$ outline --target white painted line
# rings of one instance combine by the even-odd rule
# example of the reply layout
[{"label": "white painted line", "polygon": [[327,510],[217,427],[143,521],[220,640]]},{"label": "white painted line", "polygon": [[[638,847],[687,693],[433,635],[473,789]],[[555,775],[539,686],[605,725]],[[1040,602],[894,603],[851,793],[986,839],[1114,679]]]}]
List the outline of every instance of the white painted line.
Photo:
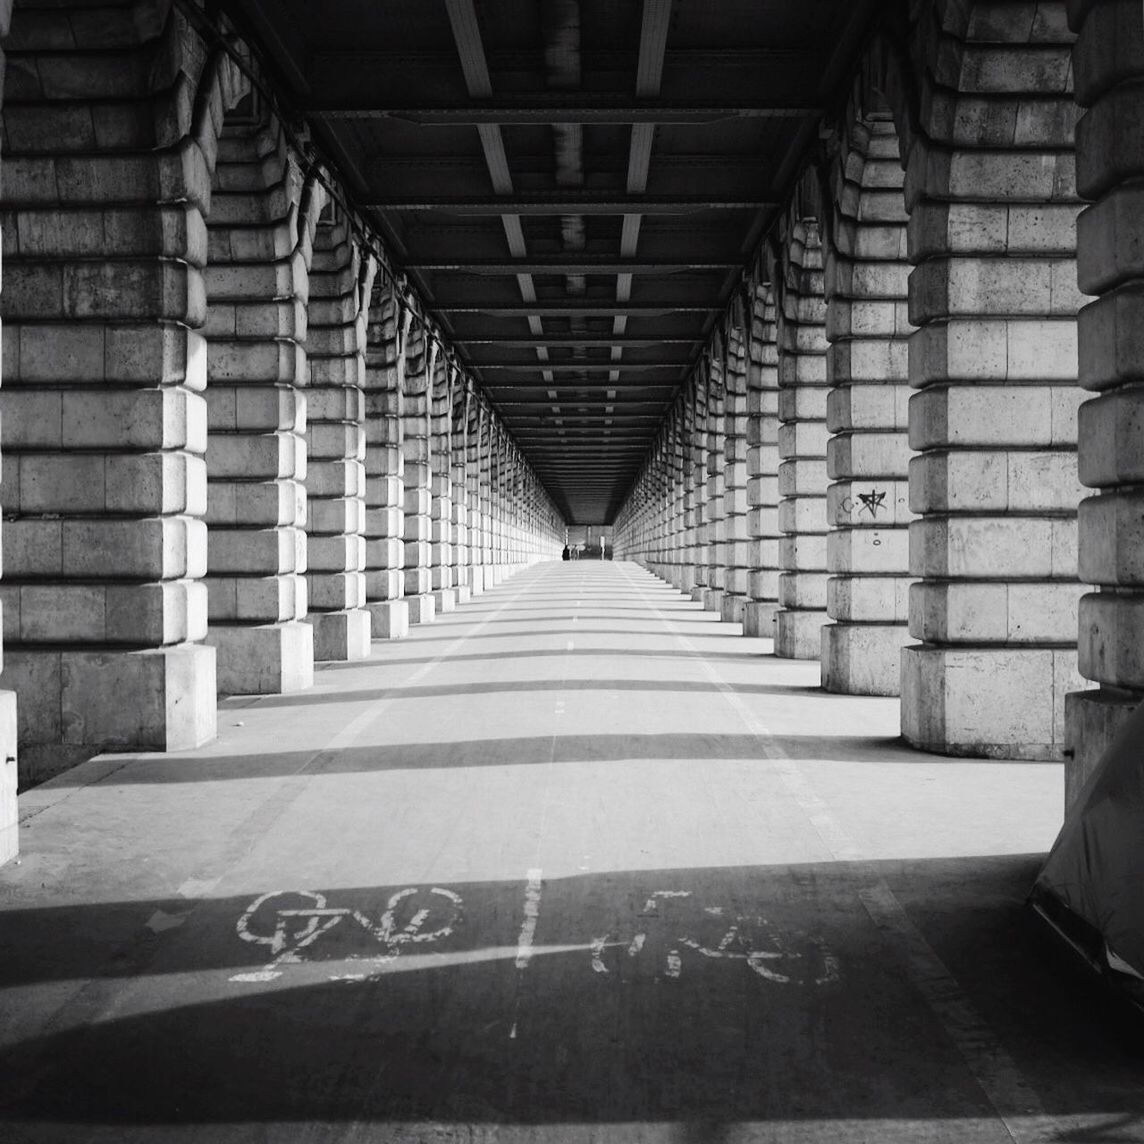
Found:
[{"label": "white painted line", "polygon": [[542,892],[542,871],[537,868],[528,870],[528,880],[525,895],[524,911],[525,917],[518,940],[516,966],[519,971],[527,969],[532,956],[533,944],[539,915]]}]

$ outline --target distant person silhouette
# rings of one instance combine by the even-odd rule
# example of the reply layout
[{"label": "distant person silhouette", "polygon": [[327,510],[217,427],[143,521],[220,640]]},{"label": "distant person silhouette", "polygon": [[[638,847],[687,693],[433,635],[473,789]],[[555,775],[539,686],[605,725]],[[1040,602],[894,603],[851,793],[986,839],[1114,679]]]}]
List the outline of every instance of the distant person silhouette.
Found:
[{"label": "distant person silhouette", "polygon": [[569,547],[565,545],[562,552],[562,560],[566,561],[570,560],[571,556]]}]

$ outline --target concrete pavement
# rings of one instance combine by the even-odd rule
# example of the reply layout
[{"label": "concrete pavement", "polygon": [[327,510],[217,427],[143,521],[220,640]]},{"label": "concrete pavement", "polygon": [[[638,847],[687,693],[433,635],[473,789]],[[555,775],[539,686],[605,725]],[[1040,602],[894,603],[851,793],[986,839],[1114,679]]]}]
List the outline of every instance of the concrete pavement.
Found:
[{"label": "concrete pavement", "polygon": [[7,1142],[579,1142],[1144,1141],[1140,1058],[1116,1010],[1057,956],[1023,909],[1023,898],[1060,822],[1060,766],[934,758],[899,744],[896,701],[824,695],[815,663],[784,661],[632,564],[540,564],[361,662],[325,666],[307,693],[224,701],[217,743],[182,755],[102,756],[21,797],[22,863],[0,871],[0,1140]]}]

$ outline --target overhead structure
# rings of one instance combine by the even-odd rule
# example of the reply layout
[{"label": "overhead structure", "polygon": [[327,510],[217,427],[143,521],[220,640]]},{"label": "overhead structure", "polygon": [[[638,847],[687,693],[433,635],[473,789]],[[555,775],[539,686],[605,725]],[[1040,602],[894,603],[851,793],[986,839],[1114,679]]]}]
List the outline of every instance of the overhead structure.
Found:
[{"label": "overhead structure", "polygon": [[227,0],[226,9],[268,51],[279,80],[362,209],[388,238],[395,257],[571,524],[604,524],[614,519],[681,385],[695,368],[817,133],[823,109],[845,79],[876,4],[829,0],[803,4],[661,0],[619,5],[606,0],[512,0],[479,6],[472,0],[417,4],[315,4],[302,0]]}]

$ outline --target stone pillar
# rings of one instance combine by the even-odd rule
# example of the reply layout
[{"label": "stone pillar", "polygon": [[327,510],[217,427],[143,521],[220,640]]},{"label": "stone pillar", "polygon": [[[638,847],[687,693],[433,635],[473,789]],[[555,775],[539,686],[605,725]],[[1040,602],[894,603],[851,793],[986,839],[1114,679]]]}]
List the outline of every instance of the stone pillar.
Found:
[{"label": "stone pillar", "polygon": [[[724,593],[721,616],[725,622],[741,623],[747,596],[750,561],[746,490],[747,365],[745,344],[741,324],[729,330],[724,371],[724,449],[722,461],[724,484]],[[740,314],[740,323],[750,318]]]},{"label": "stone pillar", "polygon": [[311,381],[307,396],[307,582],[310,613],[306,620],[314,629],[314,657],[322,662],[364,659],[370,654],[372,623],[365,605],[365,467],[364,392],[368,310],[377,264],[371,255],[363,257],[340,209],[318,223],[311,269],[306,347]]},{"label": "stone pillar", "polygon": [[483,585],[486,590],[495,586],[496,582],[494,555],[494,478],[495,462],[494,457],[495,437],[492,411],[482,402],[479,444],[479,490],[481,521],[481,558]]},{"label": "stone pillar", "polygon": [[[210,156],[191,138],[172,91],[194,90],[202,61],[197,42],[176,13],[161,27],[143,10],[59,8],[18,10],[7,45],[4,105],[4,486],[4,654],[0,715],[1,854],[12,854],[13,690],[19,695],[20,782],[32,785],[103,749],[187,750],[215,736],[215,653],[201,642],[206,634],[206,477],[205,346],[199,330],[205,315],[202,269],[208,252],[202,218],[210,197]],[[222,103],[204,97],[200,137],[212,149],[209,114]]]},{"label": "stone pillar", "polygon": [[451,414],[453,421],[450,473],[452,496],[452,523],[451,538],[453,557],[453,575],[458,595],[458,603],[465,603],[472,595],[472,581],[470,561],[469,509],[470,499],[468,475],[470,409],[473,399],[473,382],[469,379],[460,379],[454,390],[454,402]]},{"label": "stone pillar", "polygon": [[307,612],[306,569],[306,357],[304,347],[312,223],[321,207],[321,190],[311,183],[305,189],[275,121],[262,126],[228,124],[221,136],[208,224],[211,260],[206,274],[209,442],[207,448],[210,628],[207,641],[217,648],[219,691],[228,694],[291,692],[311,686],[313,679],[313,631],[303,620]]},{"label": "stone pillar", "polygon": [[455,366],[440,361],[432,381],[431,402],[431,481],[433,493],[430,554],[432,585],[436,613],[450,612],[456,609],[457,595],[453,585],[453,552],[452,545],[453,511],[451,474],[452,460],[452,409]]},{"label": "stone pillar", "polygon": [[429,340],[425,326],[416,323],[411,327],[404,348],[405,363],[403,399],[404,513],[404,594],[409,606],[410,624],[431,623],[435,617],[435,600],[432,594],[432,522],[431,417],[432,384],[438,350],[436,343]]},{"label": "stone pillar", "polygon": [[779,592],[781,608],[776,617],[775,654],[783,658],[818,659],[821,647],[821,628],[826,619],[826,535],[828,530],[826,504],[826,357],[824,275],[818,223],[804,218],[791,224],[782,265],[784,282],[779,315],[779,438],[779,526],[781,531]]},{"label": "stone pillar", "polygon": [[748,599],[743,608],[743,635],[774,639],[775,617],[779,609],[779,548],[782,537],[778,522],[779,491],[778,410],[779,399],[777,325],[773,291],[768,285],[753,288],[753,333],[750,349],[751,362],[748,377],[747,473],[748,532],[750,537],[748,587]]},{"label": "stone pillar", "polygon": [[917,452],[909,476],[911,507],[922,518],[911,526],[911,572],[922,579],[910,592],[910,633],[924,642],[903,652],[902,733],[914,745],[942,753],[1033,759],[1060,757],[1064,750],[1064,694],[1080,685],[1074,646],[1077,627],[1076,507],[1080,498],[1075,451],[1077,309],[1074,224],[1077,208],[1074,172],[1070,47],[1063,0],[1043,0],[1034,16],[1020,5],[948,3],[934,4],[928,16],[942,26],[921,34],[937,95],[922,94],[930,118],[911,146],[905,189],[910,222],[910,318],[919,328],[910,341],[910,443]]},{"label": "stone pillar", "polygon": [[[19,849],[17,796],[18,774],[16,695],[13,691],[0,691],[0,866],[16,857]],[[0,0],[0,43],[6,41],[9,35],[12,5],[10,0]],[[0,50],[0,70],[4,64],[4,54]],[[0,671],[2,668],[2,640],[0,640]]]},{"label": "stone pillar", "polygon": [[494,582],[499,585],[506,578],[506,522],[508,469],[507,460],[507,444],[502,426],[498,420],[493,421],[493,466],[491,477],[492,554]]},{"label": "stone pillar", "polygon": [[396,292],[388,286],[376,291],[367,341],[365,409],[366,468],[365,541],[365,607],[371,618],[372,639],[393,639],[406,637],[409,627],[409,604],[404,598],[404,484],[403,426],[404,344],[413,314],[400,306]]},{"label": "stone pillar", "polygon": [[1090,396],[1079,410],[1079,468],[1082,484],[1097,492],[1081,502],[1079,513],[1080,581],[1097,587],[1080,600],[1079,672],[1100,687],[1067,696],[1066,802],[1070,805],[1129,715],[1144,698],[1144,442],[1144,342],[1144,260],[1138,239],[1144,225],[1144,198],[1141,193],[1144,153],[1140,143],[1140,125],[1144,120],[1144,23],[1141,5],[1123,0],[1097,0],[1074,8],[1074,29],[1080,34],[1073,56],[1078,101],[1085,110],[1076,131],[1078,193],[1091,202],[1078,221],[1078,273],[1081,290],[1095,297],[1079,315],[1079,377]]},{"label": "stone pillar", "polygon": [[725,551],[724,496],[724,413],[726,380],[723,371],[724,359],[719,353],[710,364],[710,384],[708,397],[706,470],[707,476],[707,492],[704,516],[707,532],[706,561],[707,567],[706,590],[703,597],[703,608],[721,615],[724,592],[724,555]]},{"label": "stone pillar", "polygon": [[687,549],[687,526],[685,505],[687,488],[685,477],[685,419],[686,398],[681,396],[676,402],[671,417],[668,460],[670,477],[669,535],[670,565],[670,582],[676,588],[682,590],[686,579]]},{"label": "stone pillar", "polygon": [[485,522],[483,493],[484,483],[484,440],[486,416],[486,404],[479,396],[474,396],[468,407],[467,465],[468,513],[470,584],[474,595],[485,591]]},{"label": "stone pillar", "polygon": [[689,514],[691,533],[691,559],[693,583],[690,593],[693,600],[702,603],[707,587],[707,553],[708,531],[706,521],[707,479],[707,424],[709,381],[706,369],[702,367],[695,371],[693,381],[694,407],[691,436],[690,459],[691,500]]},{"label": "stone pillar", "polygon": [[913,329],[908,318],[906,221],[897,135],[889,113],[870,113],[851,124],[833,173],[834,241],[826,263],[827,316],[828,430],[829,519],[827,612],[832,622],[822,627],[822,686],[832,692],[888,696],[900,693],[901,649],[908,642],[909,542],[908,338]]}]

